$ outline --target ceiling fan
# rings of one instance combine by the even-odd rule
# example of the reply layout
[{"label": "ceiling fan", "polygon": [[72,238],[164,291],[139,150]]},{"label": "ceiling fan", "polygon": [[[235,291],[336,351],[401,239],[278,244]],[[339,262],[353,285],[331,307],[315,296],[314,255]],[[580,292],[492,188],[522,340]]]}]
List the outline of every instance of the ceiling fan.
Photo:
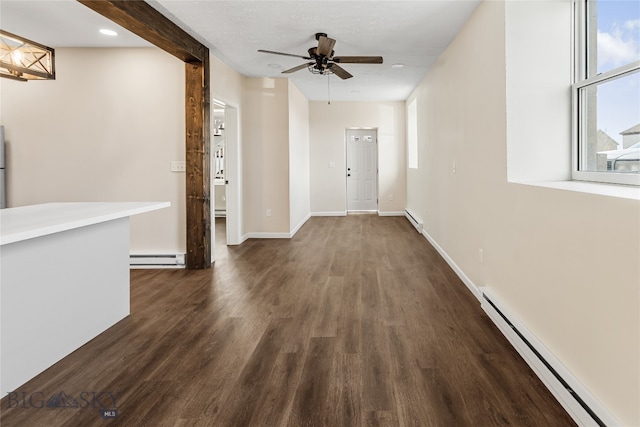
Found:
[{"label": "ceiling fan", "polygon": [[283,71],[282,73],[289,74],[306,68],[313,73],[323,75],[334,74],[344,80],[354,77],[338,64],[352,63],[369,64],[381,64],[384,59],[380,56],[334,56],[334,46],[337,40],[327,37],[327,33],[316,33],[315,37],[318,42],[318,46],[310,48],[307,56],[298,55],[266,50],[258,50],[258,52],[295,57],[310,61],[299,66]]}]

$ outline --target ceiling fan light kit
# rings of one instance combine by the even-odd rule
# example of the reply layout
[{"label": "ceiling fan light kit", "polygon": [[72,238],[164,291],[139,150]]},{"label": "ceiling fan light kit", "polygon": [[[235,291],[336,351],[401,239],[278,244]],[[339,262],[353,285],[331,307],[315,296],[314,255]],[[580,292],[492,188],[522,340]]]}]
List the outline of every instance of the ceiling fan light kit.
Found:
[{"label": "ceiling fan light kit", "polygon": [[267,50],[257,50],[259,52],[299,58],[309,61],[303,64],[284,71],[281,73],[288,74],[307,68],[312,74],[327,75],[334,74],[344,80],[354,76],[337,64],[353,63],[366,64],[382,64],[384,59],[380,56],[334,56],[334,48],[336,40],[328,37],[326,33],[316,33],[315,37],[318,42],[317,47],[313,47],[308,50],[308,56],[299,55]]}]

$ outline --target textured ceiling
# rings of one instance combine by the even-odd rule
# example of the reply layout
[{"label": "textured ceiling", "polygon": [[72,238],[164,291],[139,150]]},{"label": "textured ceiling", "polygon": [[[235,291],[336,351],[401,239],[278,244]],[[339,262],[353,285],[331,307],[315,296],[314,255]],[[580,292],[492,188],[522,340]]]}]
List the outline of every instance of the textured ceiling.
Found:
[{"label": "textured ceiling", "polygon": [[[337,40],[334,50],[336,56],[366,55],[384,56],[384,64],[342,64],[354,77],[344,81],[335,76],[314,75],[304,69],[288,76],[310,100],[333,100],[404,100],[416,86],[427,70],[464,24],[481,0],[363,1],[285,1],[149,0],[148,2],[210,48],[215,55],[246,76],[261,77],[287,77],[280,72],[306,62],[297,58],[257,53],[258,48],[306,56],[309,48],[317,45],[314,34],[322,31]],[[120,28],[121,36],[114,39],[99,35],[95,29],[115,25],[73,0],[25,1],[1,0],[0,5],[0,27],[53,47],[76,46],[148,46],[148,44]],[[394,63],[405,64],[403,69],[391,68]]]},{"label": "textured ceiling", "polygon": [[[230,1],[155,0],[152,5],[187,28],[219,57],[245,76],[282,77],[281,71],[300,65],[306,61],[297,58],[257,53],[258,49],[272,50],[306,56],[308,48],[316,46],[315,33],[322,32],[337,40],[334,50],[336,56],[359,55],[383,55],[384,63],[380,65],[348,64],[342,66],[355,77],[344,81],[335,76],[330,77],[315,75],[304,69],[288,76],[310,100],[327,100],[330,90],[331,100],[405,100],[427,70],[460,29],[478,4],[478,0],[376,1]],[[390,66],[395,63],[405,64],[403,69],[395,69]]]}]

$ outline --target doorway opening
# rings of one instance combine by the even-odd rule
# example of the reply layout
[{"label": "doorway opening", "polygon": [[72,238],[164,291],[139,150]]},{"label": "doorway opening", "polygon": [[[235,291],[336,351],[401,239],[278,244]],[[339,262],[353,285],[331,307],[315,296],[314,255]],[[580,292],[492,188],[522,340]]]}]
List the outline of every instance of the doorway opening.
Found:
[{"label": "doorway opening", "polygon": [[[240,243],[240,218],[241,210],[240,199],[239,126],[238,109],[222,101],[214,99],[212,103],[213,107],[212,121],[211,166],[212,199],[211,208],[211,215],[214,223],[212,233],[212,247],[220,249],[228,245],[236,245]],[[220,252],[216,257],[225,255]],[[214,257],[212,252],[212,262]]]},{"label": "doorway opening", "polygon": [[371,128],[352,128],[345,131],[346,142],[346,153],[347,213],[375,213],[378,209],[378,202],[377,129]]}]

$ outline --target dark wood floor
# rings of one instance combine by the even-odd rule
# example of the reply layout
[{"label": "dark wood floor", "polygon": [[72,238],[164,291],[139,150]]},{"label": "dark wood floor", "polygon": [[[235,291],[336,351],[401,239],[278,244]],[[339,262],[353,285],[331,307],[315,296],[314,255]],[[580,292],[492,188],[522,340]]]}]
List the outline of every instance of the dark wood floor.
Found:
[{"label": "dark wood floor", "polygon": [[[208,271],[160,270],[131,271],[131,315],[18,390],[11,409],[6,396],[2,401],[2,426],[258,426],[566,426],[574,423],[479,308],[479,304],[432,247],[402,218],[361,215],[338,218],[312,218],[292,240],[251,240],[237,247],[218,246],[218,260]],[[34,404],[63,392],[77,401],[80,408],[33,408],[28,399],[35,392]],[[117,419],[103,420],[98,410],[102,406],[118,410]]]}]

